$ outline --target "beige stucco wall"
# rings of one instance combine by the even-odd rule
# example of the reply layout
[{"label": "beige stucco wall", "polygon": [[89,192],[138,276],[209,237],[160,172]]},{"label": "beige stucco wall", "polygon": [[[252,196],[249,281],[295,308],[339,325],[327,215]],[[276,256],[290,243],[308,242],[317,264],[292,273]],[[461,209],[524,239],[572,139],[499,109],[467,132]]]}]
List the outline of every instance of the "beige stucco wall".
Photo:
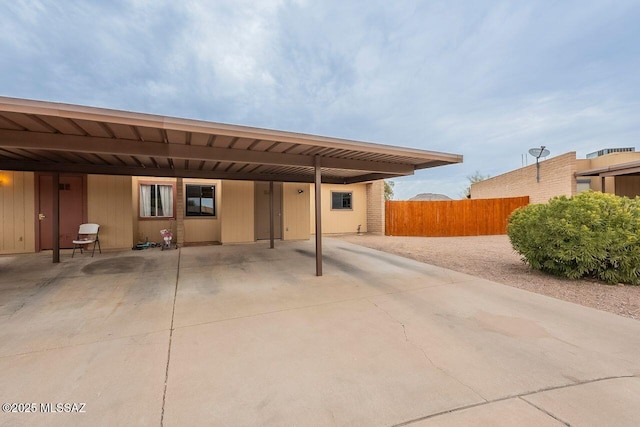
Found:
[{"label": "beige stucco wall", "polygon": [[576,152],[570,152],[540,162],[540,182],[536,182],[536,164],[533,164],[471,185],[471,199],[478,199],[529,196],[531,204],[546,203],[550,198],[561,195],[571,196],[576,193],[576,186],[575,173],[577,169]]},{"label": "beige stucco wall", "polygon": [[[308,184],[288,183],[284,183],[283,186],[283,240],[305,240],[310,238],[310,189]],[[298,192],[302,189],[302,193]]]},{"label": "beige stucco wall", "polygon": [[[356,233],[358,225],[361,225],[361,232],[367,232],[367,209],[366,184],[352,184],[348,185],[332,184],[322,184],[322,234]],[[352,210],[331,210],[331,191],[348,192],[352,192]],[[310,233],[315,235],[315,190],[313,186],[310,186]]]},{"label": "beige stucco wall", "polygon": [[221,200],[223,200],[220,211],[221,229],[221,243],[242,243],[255,241],[254,202],[254,183],[251,181],[235,181],[223,180],[221,183]]},{"label": "beige stucco wall", "polygon": [[100,241],[102,249],[118,249],[129,248],[133,245],[132,198],[132,177],[123,176],[87,175],[87,202],[88,222],[100,224]]},{"label": "beige stucco wall", "polygon": [[35,252],[35,198],[34,173],[26,172],[0,171],[0,254],[21,253]]},{"label": "beige stucco wall", "polygon": [[590,159],[585,159],[588,163],[583,164],[579,167],[583,167],[586,169],[598,168],[612,165],[619,164],[636,161],[640,160],[640,152],[623,152],[621,153],[611,153],[603,156],[597,157]]}]

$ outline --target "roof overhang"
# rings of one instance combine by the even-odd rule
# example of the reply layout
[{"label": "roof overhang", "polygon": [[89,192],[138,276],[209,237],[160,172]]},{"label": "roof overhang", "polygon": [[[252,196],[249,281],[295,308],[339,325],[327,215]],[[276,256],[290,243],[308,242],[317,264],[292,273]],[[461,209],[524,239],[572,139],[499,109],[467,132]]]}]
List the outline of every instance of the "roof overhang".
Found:
[{"label": "roof overhang", "polygon": [[604,177],[620,176],[625,175],[640,175],[640,161],[633,161],[609,166],[581,171],[575,173],[576,177],[591,177],[595,176]]},{"label": "roof overhang", "polygon": [[224,179],[264,181],[313,182],[316,159],[321,164],[322,182],[333,183],[353,183],[411,175],[416,170],[462,162],[461,155],[406,148],[297,133],[81,106],[11,98],[0,97],[0,170],[45,171],[121,175]]}]

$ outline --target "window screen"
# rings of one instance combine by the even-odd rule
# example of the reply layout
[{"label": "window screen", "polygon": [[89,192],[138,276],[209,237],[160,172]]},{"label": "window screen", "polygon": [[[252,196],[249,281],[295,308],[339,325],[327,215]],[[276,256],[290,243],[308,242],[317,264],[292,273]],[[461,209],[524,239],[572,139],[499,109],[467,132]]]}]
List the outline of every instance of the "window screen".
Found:
[{"label": "window screen", "polygon": [[332,210],[352,210],[352,192],[332,192]]},{"label": "window screen", "polygon": [[186,185],[186,216],[216,216],[215,205],[215,186],[207,185]]}]

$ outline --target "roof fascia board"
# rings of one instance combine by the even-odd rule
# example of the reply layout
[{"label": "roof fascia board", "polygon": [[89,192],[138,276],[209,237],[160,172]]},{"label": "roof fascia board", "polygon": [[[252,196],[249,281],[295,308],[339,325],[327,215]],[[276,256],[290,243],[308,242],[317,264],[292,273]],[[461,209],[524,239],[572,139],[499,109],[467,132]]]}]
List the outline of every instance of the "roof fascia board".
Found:
[{"label": "roof fascia board", "polygon": [[640,173],[640,166],[636,166],[638,167],[628,168],[622,169],[612,170],[608,172],[603,172],[599,174],[599,176],[604,177],[620,176],[625,175],[629,175],[636,174]]},{"label": "roof fascia board", "polygon": [[574,174],[577,176],[605,176],[605,174],[611,173],[607,176],[622,175],[628,173],[636,173],[634,172],[626,172],[630,170],[634,170],[640,166],[640,161],[635,161],[613,165],[597,168],[590,169],[581,171],[578,171]]},{"label": "roof fascia board", "polygon": [[344,184],[352,184],[379,180],[396,178],[396,176],[388,174],[372,173],[374,174],[368,174],[352,177],[346,178]]}]

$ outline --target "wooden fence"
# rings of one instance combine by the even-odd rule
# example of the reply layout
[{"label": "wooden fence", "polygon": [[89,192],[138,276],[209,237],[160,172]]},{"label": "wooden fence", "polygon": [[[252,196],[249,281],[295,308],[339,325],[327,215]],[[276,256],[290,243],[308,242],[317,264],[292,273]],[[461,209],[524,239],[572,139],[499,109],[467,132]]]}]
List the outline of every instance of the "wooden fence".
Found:
[{"label": "wooden fence", "polygon": [[447,201],[386,201],[386,235],[407,236],[430,236],[434,237],[455,236],[468,236],[506,234],[507,219],[516,208],[528,205],[529,196],[522,197],[491,199],[478,199]]}]

